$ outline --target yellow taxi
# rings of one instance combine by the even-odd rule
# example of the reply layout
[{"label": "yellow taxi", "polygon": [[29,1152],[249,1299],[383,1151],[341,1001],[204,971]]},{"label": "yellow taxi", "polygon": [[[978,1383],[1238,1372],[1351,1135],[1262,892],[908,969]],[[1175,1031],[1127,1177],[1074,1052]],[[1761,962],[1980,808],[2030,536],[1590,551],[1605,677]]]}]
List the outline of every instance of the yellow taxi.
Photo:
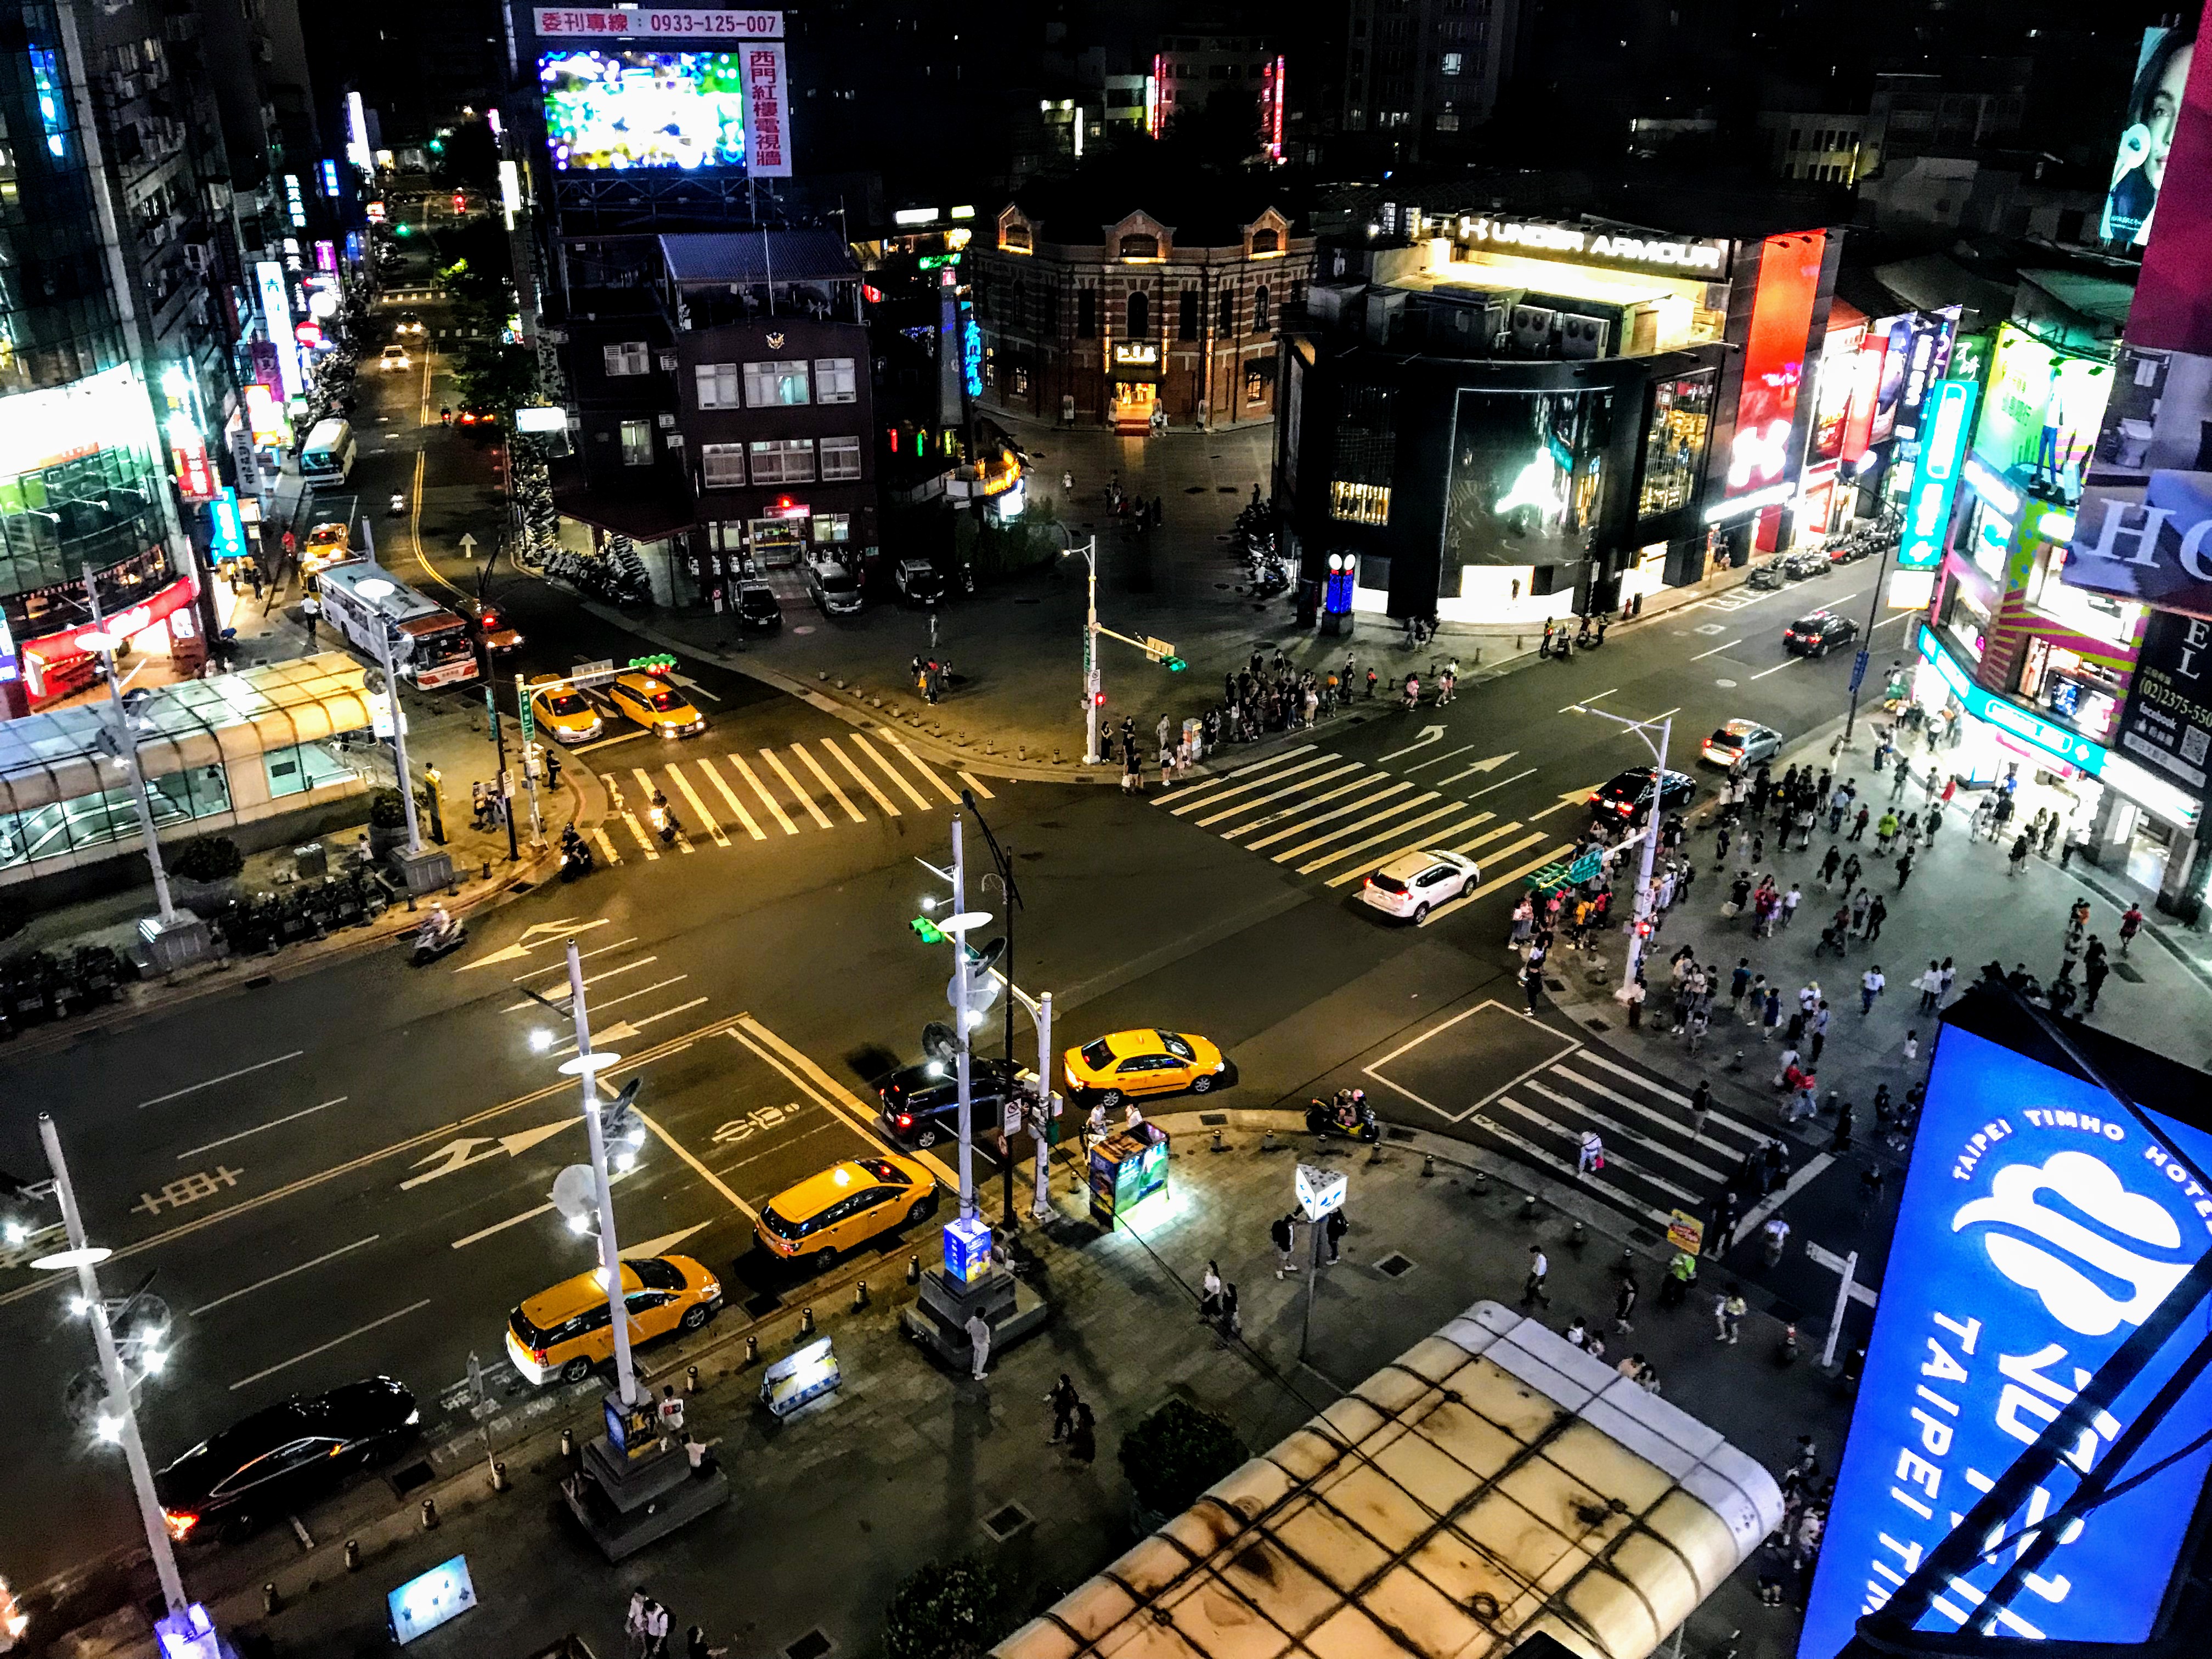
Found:
[{"label": "yellow taxi", "polygon": [[1216,1045],[1202,1036],[1155,1029],[1137,1029],[1110,1034],[1066,1051],[1064,1060],[1066,1083],[1073,1095],[1112,1107],[1125,1098],[1188,1091],[1201,1094],[1235,1084],[1237,1071]]},{"label": "yellow taxi", "polygon": [[927,1219],[936,1212],[939,1198],[933,1176],[923,1164],[906,1158],[888,1154],[843,1162],[783,1190],[763,1206],[755,1231],[761,1244],[775,1255],[791,1260],[813,1255],[827,1259],[910,1221]]},{"label": "yellow taxi", "polygon": [[[594,1268],[527,1299],[511,1313],[505,1342],[516,1370],[533,1384],[580,1382],[614,1353],[611,1321],[602,1269]],[[692,1333],[702,1328],[722,1305],[722,1285],[709,1270],[692,1257],[672,1255],[624,1260],[621,1265],[629,1323],[629,1337],[634,1346],[675,1332]]]},{"label": "yellow taxi", "polygon": [[678,689],[659,671],[639,671],[622,674],[607,687],[607,693],[617,710],[657,737],[676,738],[696,734],[707,729],[707,720]]},{"label": "yellow taxi", "polygon": [[301,553],[301,565],[304,573],[313,574],[325,567],[351,556],[349,525],[344,522],[331,521],[316,524],[308,532]]},{"label": "yellow taxi", "polygon": [[587,742],[601,735],[605,725],[595,705],[567,681],[556,680],[536,684],[531,690],[531,707],[535,728],[568,746]]}]

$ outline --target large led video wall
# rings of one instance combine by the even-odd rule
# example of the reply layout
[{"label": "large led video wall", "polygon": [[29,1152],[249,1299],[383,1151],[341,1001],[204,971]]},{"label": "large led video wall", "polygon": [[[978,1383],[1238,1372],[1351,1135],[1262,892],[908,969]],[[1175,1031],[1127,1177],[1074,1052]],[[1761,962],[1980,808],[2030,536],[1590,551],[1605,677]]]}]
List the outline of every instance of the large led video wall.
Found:
[{"label": "large led video wall", "polygon": [[743,53],[624,49],[564,50],[541,56],[538,67],[549,147],[556,170],[606,171],[741,167],[747,153]]}]

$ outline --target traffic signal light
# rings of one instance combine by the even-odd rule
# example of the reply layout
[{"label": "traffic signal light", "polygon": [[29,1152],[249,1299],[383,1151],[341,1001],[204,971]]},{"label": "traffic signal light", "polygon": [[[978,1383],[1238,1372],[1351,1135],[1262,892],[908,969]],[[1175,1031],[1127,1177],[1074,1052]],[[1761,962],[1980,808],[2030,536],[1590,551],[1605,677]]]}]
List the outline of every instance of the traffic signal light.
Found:
[{"label": "traffic signal light", "polygon": [[1093,693],[1093,702],[1096,707],[1103,708],[1106,704],[1106,695],[1103,690]]},{"label": "traffic signal light", "polygon": [[927,917],[917,916],[911,921],[909,926],[924,944],[934,945],[945,942],[947,936]]},{"label": "traffic signal light", "polygon": [[1179,656],[1170,655],[1163,659],[1164,666],[1171,672],[1180,672],[1187,668],[1187,661]]},{"label": "traffic signal light", "polygon": [[400,221],[394,225],[394,233],[397,237],[406,238],[413,234],[413,227],[406,221]]}]

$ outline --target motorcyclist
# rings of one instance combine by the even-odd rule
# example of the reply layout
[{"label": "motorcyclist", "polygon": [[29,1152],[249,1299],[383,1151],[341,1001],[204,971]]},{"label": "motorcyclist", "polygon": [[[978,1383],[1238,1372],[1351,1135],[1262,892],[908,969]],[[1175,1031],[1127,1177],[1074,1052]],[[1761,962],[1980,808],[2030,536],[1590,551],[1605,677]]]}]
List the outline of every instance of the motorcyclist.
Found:
[{"label": "motorcyclist", "polygon": [[656,787],[651,799],[651,817],[653,823],[664,844],[672,844],[680,828],[678,822],[664,793]]},{"label": "motorcyclist", "polygon": [[565,864],[572,864],[584,872],[593,869],[594,860],[587,845],[573,823],[564,828],[559,842],[562,859]]}]

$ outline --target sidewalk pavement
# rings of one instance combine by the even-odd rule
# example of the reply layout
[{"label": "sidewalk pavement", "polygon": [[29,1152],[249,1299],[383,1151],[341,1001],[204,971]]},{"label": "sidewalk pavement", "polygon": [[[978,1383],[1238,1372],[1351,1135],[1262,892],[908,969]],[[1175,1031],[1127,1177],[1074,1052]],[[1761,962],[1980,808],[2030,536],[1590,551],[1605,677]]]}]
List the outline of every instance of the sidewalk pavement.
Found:
[{"label": "sidewalk pavement", "polygon": [[[834,1339],[846,1382],[837,1393],[776,1425],[753,1406],[760,1368],[799,1340],[789,1312],[749,1328],[734,1310],[685,1350],[644,1356],[657,1382],[698,1364],[702,1389],[687,1399],[689,1425],[715,1441],[736,1501],[618,1569],[610,1569],[557,1510],[561,1428],[595,1433],[599,1389],[581,1384],[523,1428],[501,1417],[431,1455],[453,1473],[404,1496],[370,1485],[302,1519],[312,1546],[277,1530],[186,1566],[188,1583],[233,1636],[262,1639],[270,1655],[383,1652],[386,1591],[447,1557],[467,1555],[479,1607],[414,1645],[422,1655],[524,1655],[576,1632],[602,1656],[623,1653],[622,1619],[632,1588],[643,1584],[671,1609],[677,1635],[694,1622],[742,1655],[872,1651],[893,1585],[924,1564],[979,1552],[1011,1577],[1005,1632],[1121,1552],[1131,1538],[1132,1503],[1115,1454],[1120,1437],[1167,1398],[1180,1396],[1228,1418],[1249,1448],[1261,1449],[1480,1297],[1517,1298],[1533,1241],[1550,1254],[1550,1321],[1596,1316],[1614,1357],[1641,1352],[1656,1366],[1666,1392],[1771,1468],[1786,1463],[1797,1433],[1812,1432],[1832,1467],[1848,1410],[1818,1367],[1771,1364],[1776,1327],[1754,1317],[1740,1347],[1717,1345],[1706,1297],[1675,1311],[1656,1307],[1660,1256],[1634,1256],[1645,1297],[1632,1333],[1616,1334],[1607,1316],[1628,1230],[1606,1206],[1464,1144],[1413,1131],[1373,1156],[1294,1132],[1295,1113],[1229,1111],[1158,1117],[1175,1137],[1169,1198],[1137,1223],[1100,1236],[1084,1214],[1084,1187],[1067,1148],[1054,1170],[1054,1221],[1024,1233],[1040,1257],[1032,1279],[1055,1309],[1040,1336],[995,1358],[985,1384],[940,1372],[899,1332],[898,1310],[912,1295],[888,1260],[864,1310],[849,1307],[849,1277],[831,1276],[815,1301],[820,1333]],[[1342,1263],[1279,1279],[1267,1228],[1292,1204],[1292,1168],[1300,1159],[1346,1168],[1351,1193]],[[1796,1638],[1793,1614],[1759,1607],[1749,1567],[1692,1620],[1691,1643],[1707,1647],[1741,1627],[1746,1659],[1784,1659]],[[1085,1468],[1048,1443],[1045,1395],[1063,1370],[1098,1412],[1101,1460]],[[1196,1321],[1195,1291],[1210,1259],[1240,1291],[1243,1340],[1227,1343]],[[147,1653],[126,1608],[72,1654]],[[486,1456],[503,1462],[511,1490],[492,1491]],[[418,1517],[422,1498],[434,1500],[441,1524],[426,1534]],[[348,1539],[361,1545],[357,1572],[341,1564]],[[1300,1226],[1296,1259],[1312,1261],[1310,1236]],[[760,1361],[746,1363],[744,1336],[760,1340]]]},{"label": "sidewalk pavement", "polygon": [[[1349,638],[1294,629],[1295,591],[1258,603],[1236,593],[1246,574],[1230,533],[1236,517],[1270,475],[1273,425],[1141,440],[998,418],[1029,448],[1030,501],[1052,502],[1073,544],[1097,537],[1099,620],[1119,634],[1168,641],[1190,666],[1175,674],[1114,640],[1100,641],[1103,730],[1130,714],[1148,744],[1159,716],[1194,717],[1221,702],[1223,678],[1259,651],[1326,674],[1355,655],[1358,677],[1374,665],[1385,689],[1455,656],[1469,684],[1533,659],[1543,619],[1493,627],[1447,623],[1432,643],[1408,652],[1397,623],[1360,615]],[[937,745],[939,758],[1009,775],[1084,775],[1083,641],[1087,587],[1085,560],[1076,554],[939,606],[934,643],[928,612],[880,602],[851,619],[829,619],[806,606],[790,611],[779,635],[762,642],[738,635],[731,618],[694,608],[629,614],[592,604],[590,611],[654,643],[817,700],[847,718],[894,720]],[[1115,475],[1129,493],[1163,501],[1163,528],[1146,540],[1106,512],[1105,485]],[[1693,586],[1652,595],[1633,627],[1740,583],[1746,572],[1732,571]],[[915,657],[949,662],[956,678],[949,696],[934,707],[921,699],[908,671]],[[1090,769],[1099,782],[1118,778],[1116,767]],[[1071,471],[1076,483],[1072,504],[1060,482]]]},{"label": "sidewalk pavement", "polygon": [[[1785,1020],[1802,986],[1816,981],[1831,1007],[1831,1024],[1816,1072],[1822,1102],[1832,1090],[1855,1107],[1858,1151],[1881,1156],[1872,1127],[1871,1097],[1883,1082],[1900,1102],[1910,1083],[1925,1077],[1936,1023],[1912,983],[1933,961],[1953,960],[1955,999],[1991,960],[2025,965],[2046,984],[2057,973],[2069,907],[2079,896],[2091,899],[2089,933],[2105,941],[2114,969],[2089,1024],[2193,1066],[2212,1066],[2204,1019],[2176,1019],[2180,1010],[2205,1007],[2211,990],[2177,937],[2189,933],[2152,912],[2126,957],[2118,950],[2119,907],[2055,860],[2034,855],[2017,878],[2008,873],[2008,847],[1972,837],[1972,799],[1961,796],[1947,810],[1934,848],[1922,847],[1901,892],[1892,853],[1879,855],[1872,827],[1860,843],[1827,834],[1823,817],[1808,851],[1783,851],[1770,814],[1764,860],[1752,863],[1749,833],[1739,830],[1725,867],[1715,868],[1712,827],[1717,774],[1685,848],[1697,874],[1690,897],[1667,912],[1647,950],[1645,972],[1650,992],[1641,1032],[1627,1032],[1622,1006],[1612,997],[1621,976],[1621,933],[1607,933],[1589,974],[1573,951],[1555,950],[1547,979],[1562,1006],[1645,1065],[1688,1085],[1702,1079],[1779,1126],[1780,1094],[1770,1085],[1784,1044],[1783,1030],[1766,1043],[1728,1006],[1727,978],[1741,957],[1782,991]],[[1832,842],[1862,858],[1863,880],[1890,908],[1876,940],[1849,940],[1844,958],[1813,951],[1843,892],[1821,886],[1818,868]],[[1672,1030],[1668,963],[1683,945],[1724,976],[1702,1054],[1692,1054]],[[1751,917],[1723,918],[1730,880],[1741,869],[1801,885],[1804,896],[1794,925],[1755,939]],[[1784,751],[1772,764],[1778,778],[1793,763],[1839,767],[1839,778],[1857,778],[1877,819],[1891,800],[1887,783],[1869,793],[1874,733],[1863,721],[1853,744],[1832,763],[1828,751],[1840,726],[1827,726]],[[1927,811],[1923,758],[1916,752],[1916,779],[1898,804],[1899,813]],[[1862,976],[1878,963],[1887,983],[1870,1013],[1862,1014]],[[1811,1121],[1800,1126],[1826,1147],[1830,1127]],[[1907,1035],[1917,1034],[1917,1059],[1906,1059]]]}]

